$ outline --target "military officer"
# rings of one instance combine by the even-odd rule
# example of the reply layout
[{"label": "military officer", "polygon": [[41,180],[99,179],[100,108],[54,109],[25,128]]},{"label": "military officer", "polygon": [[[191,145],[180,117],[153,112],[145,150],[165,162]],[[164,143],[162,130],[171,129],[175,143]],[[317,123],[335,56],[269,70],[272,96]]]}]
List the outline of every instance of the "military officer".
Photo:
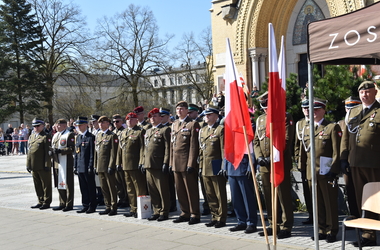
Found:
[{"label": "military officer", "polygon": [[[359,211],[361,213],[361,206],[363,187],[368,182],[380,182],[380,168],[378,163],[380,162],[380,143],[380,115],[378,114],[380,105],[375,99],[377,92],[374,81],[364,81],[359,86],[358,90],[360,99],[363,103],[348,111],[346,117],[346,127],[343,133],[341,148],[341,167],[343,171],[351,172],[352,174]],[[363,230],[361,244],[361,246],[373,246],[377,245],[376,240],[376,232],[371,230]],[[365,211],[364,216],[367,218],[379,219],[378,215]],[[354,246],[358,247],[358,242],[354,242]]]},{"label": "military officer", "polygon": [[[342,132],[338,124],[332,123],[323,118],[326,111],[326,101],[315,97],[314,102],[314,126],[315,148],[315,157],[317,186],[317,201],[319,236],[319,240],[325,239],[328,244],[336,241],[336,236],[339,230],[338,217],[338,206],[337,202],[338,198],[338,194],[337,175],[340,171],[339,162],[340,145]],[[303,147],[300,149],[306,152],[307,158],[307,178],[309,182],[310,191],[312,186],[312,176],[310,148],[310,123],[307,123],[302,135],[301,134]]]},{"label": "military officer", "polygon": [[162,126],[160,113],[158,108],[154,108],[148,113],[148,117],[151,121],[152,127],[148,129],[145,135],[145,148],[143,170],[146,170],[146,175],[149,193],[151,197],[151,201],[153,208],[153,214],[147,219],[151,221],[154,220],[161,221],[168,220],[168,216],[170,207],[170,194],[168,182],[169,170],[170,142],[170,134],[171,130],[169,126]]},{"label": "military officer", "polygon": [[171,144],[170,165],[174,174],[179,204],[181,209],[181,213],[179,217],[172,221],[175,223],[186,222],[190,225],[196,224],[200,222],[199,196],[198,179],[198,171],[199,167],[197,161],[199,153],[199,144],[198,140],[200,128],[198,122],[192,120],[188,115],[188,103],[184,101],[179,101],[176,106],[176,112],[179,118],[172,125]]},{"label": "military officer", "polygon": [[67,124],[69,123],[64,119],[58,119],[56,123],[56,127],[57,131],[54,135],[52,139],[52,148],[55,155],[54,159],[57,159],[54,164],[56,175],[58,178],[57,187],[59,194],[59,206],[52,209],[56,211],[61,210],[65,212],[73,209],[74,197],[74,160],[73,155],[75,144],[75,134],[69,131]]},{"label": "military officer", "polygon": [[222,168],[222,163],[224,152],[224,127],[217,122],[218,118],[219,110],[217,106],[209,105],[205,112],[205,122],[208,124],[200,130],[200,136],[199,140],[200,148],[199,158],[200,158],[199,168],[203,178],[207,199],[208,200],[212,216],[211,221],[205,224],[208,227],[220,228],[226,226],[227,212],[227,204],[226,181],[225,169]]},{"label": "military officer", "polygon": [[137,197],[147,195],[147,185],[145,176],[139,169],[139,165],[143,165],[144,145],[144,140],[145,130],[137,125],[138,122],[136,113],[132,112],[126,115],[126,120],[127,128],[121,133],[116,164],[123,169],[124,173],[127,193],[129,198],[130,208],[129,213],[124,214],[124,216],[137,218]]},{"label": "military officer", "polygon": [[[280,239],[291,237],[291,232],[293,225],[294,218],[293,215],[293,208],[291,194],[290,172],[292,168],[291,152],[291,148],[294,137],[294,128],[293,119],[290,114],[286,113],[286,137],[285,135],[286,145],[284,152],[284,179],[278,187],[278,196],[282,211],[282,222],[279,226],[280,230],[276,236]],[[272,207],[271,196],[270,169],[270,155],[271,153],[269,139],[266,135],[266,113],[257,118],[256,131],[254,141],[254,151],[257,158],[257,162],[260,166],[260,174],[262,179],[263,189],[268,217],[270,225],[267,231],[268,235],[272,235],[272,211],[270,208]],[[267,111],[267,104],[268,92],[266,92],[258,98],[261,106],[265,112]],[[264,232],[259,232],[259,236],[264,236]]]},{"label": "military officer", "polygon": [[[116,179],[116,183],[117,187],[119,200],[118,203],[118,208],[124,208],[129,206],[128,196],[127,193],[125,179],[125,175],[123,169],[121,165],[117,165],[117,171],[115,175]],[[122,115],[116,114],[112,117],[113,124],[115,128],[113,131],[118,137],[120,142],[120,139],[122,132],[125,128],[123,125],[123,120],[121,116]]]},{"label": "military officer", "polygon": [[37,204],[30,208],[49,209],[52,201],[52,192],[51,169],[51,160],[49,154],[49,149],[51,142],[51,137],[45,131],[45,124],[43,120],[39,118],[34,118],[32,122],[33,129],[34,133],[30,135],[28,142],[28,151],[26,164],[28,173],[32,172],[32,175],[35,189],[38,200]]},{"label": "military officer", "polygon": [[[358,218],[361,217],[358,207],[355,194],[355,189],[352,178],[352,173],[350,172],[346,172],[348,171],[344,168],[345,169],[341,169],[345,183],[345,187],[347,199],[348,206],[350,214]],[[359,97],[354,97],[350,96],[345,101],[344,100],[346,113],[351,109],[355,107],[360,104],[361,104]],[[341,126],[342,134],[346,126],[345,119],[338,121],[338,124]]]},{"label": "military officer", "polygon": [[[104,199],[100,185],[99,176],[97,175],[95,175],[95,180],[97,193],[97,197],[98,205],[104,205]],[[91,119],[90,120],[92,123],[93,124],[93,128],[91,132],[95,137],[99,131],[101,131],[100,127],[99,126],[98,119],[101,117],[98,115],[91,115]]]},{"label": "military officer", "polygon": [[308,181],[306,177],[306,169],[307,171],[306,162],[307,157],[305,151],[300,150],[303,146],[302,142],[302,138],[303,132],[309,119],[309,103],[308,99],[302,99],[301,106],[302,110],[305,117],[300,120],[296,123],[295,135],[294,152],[294,158],[297,164],[298,169],[301,173],[301,177],[303,192],[307,210],[309,215],[306,220],[302,221],[303,224],[313,224],[313,209],[311,195],[311,191],[309,187]]},{"label": "military officer", "polygon": [[74,167],[74,171],[78,176],[80,189],[82,196],[82,209],[77,211],[77,213],[84,213],[89,214],[95,212],[98,203],[96,197],[96,186],[95,182],[94,161],[95,136],[89,132],[87,127],[88,121],[87,117],[78,117],[74,124],[78,127],[78,133],[79,133],[76,137],[75,144]]},{"label": "military officer", "polygon": [[151,127],[152,125],[146,120],[145,119],[145,115],[144,108],[141,106],[137,106],[139,107],[134,108],[133,113],[134,111],[137,115],[138,121],[138,125],[142,127],[145,131]]},{"label": "military officer", "polygon": [[103,215],[107,214],[110,216],[117,215],[117,198],[116,179],[115,175],[116,167],[116,160],[119,141],[117,135],[108,129],[111,122],[109,118],[105,116],[101,116],[98,121],[100,126],[101,131],[96,135],[95,144],[95,156],[94,165],[99,177],[106,208],[106,209],[98,214]]},{"label": "military officer", "polygon": [[[173,212],[177,211],[177,206],[176,193],[175,189],[174,176],[172,172],[170,172],[170,174],[168,178],[169,180],[170,199],[171,203],[169,212]],[[162,121],[162,125],[165,126],[171,127],[172,124],[170,118],[170,109],[162,107],[160,109],[160,113]]]}]

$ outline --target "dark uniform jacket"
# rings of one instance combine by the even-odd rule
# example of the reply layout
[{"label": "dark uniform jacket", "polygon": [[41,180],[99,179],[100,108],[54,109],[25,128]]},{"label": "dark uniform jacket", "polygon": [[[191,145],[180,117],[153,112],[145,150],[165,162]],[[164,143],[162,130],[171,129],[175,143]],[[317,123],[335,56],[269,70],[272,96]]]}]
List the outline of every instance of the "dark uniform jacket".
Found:
[{"label": "dark uniform jacket", "polygon": [[138,169],[138,165],[143,164],[144,146],[144,140],[145,130],[137,125],[130,129],[124,129],[120,136],[119,146],[116,165],[122,165],[123,170],[134,170]]},{"label": "dark uniform jacket", "polygon": [[[202,170],[202,176],[212,176],[218,174],[213,172],[213,166],[221,169],[222,161],[224,153],[224,126],[215,123],[209,130],[209,126],[206,126],[201,129],[200,134],[199,142],[200,146],[200,162],[199,166]],[[220,166],[216,166],[217,163]]]},{"label": "dark uniform jacket", "polygon": [[172,166],[173,171],[180,172],[185,172],[188,167],[192,167],[197,170],[199,166],[198,165],[197,161],[199,153],[199,144],[198,140],[200,127],[198,123],[187,116],[184,120],[180,126],[180,120],[176,120],[172,125],[171,146],[171,151],[170,166]]},{"label": "dark uniform jacket", "polygon": [[144,163],[144,168],[161,169],[164,163],[167,164],[169,163],[170,153],[170,134],[171,130],[170,127],[164,126],[160,123],[157,127],[153,127],[147,130],[145,136],[145,140]]},{"label": "dark uniform jacket", "polygon": [[307,159],[306,151],[301,149],[304,147],[304,146],[302,142],[305,132],[307,122],[305,118],[303,118],[296,123],[295,134],[294,156],[294,157],[298,163],[298,166],[297,166],[300,171],[306,171]]},{"label": "dark uniform jacket", "polygon": [[41,131],[36,138],[34,133],[29,138],[28,142],[28,146],[29,150],[27,156],[27,167],[31,168],[33,172],[34,171],[40,171],[44,170],[44,166],[45,167],[51,168],[51,159],[49,155],[49,147],[51,144],[51,138],[45,131]]},{"label": "dark uniform jacket", "polygon": [[105,134],[100,130],[96,136],[95,145],[95,156],[94,165],[98,173],[99,172],[107,172],[109,168],[116,169],[116,162],[118,146],[118,136],[109,130]]},{"label": "dark uniform jacket", "polygon": [[75,147],[74,168],[75,169],[80,173],[85,173],[89,171],[92,172],[94,167],[94,156],[95,140],[95,136],[91,133],[89,131],[85,131],[87,132],[82,136],[83,135],[77,135],[76,140]]},{"label": "dark uniform jacket", "polygon": [[363,108],[361,104],[356,107],[351,109],[347,114],[348,122],[344,132],[343,133],[341,148],[341,159],[348,160],[351,166],[358,167],[380,168],[379,161],[380,163],[380,105],[376,100],[371,108],[363,118],[362,112]]}]

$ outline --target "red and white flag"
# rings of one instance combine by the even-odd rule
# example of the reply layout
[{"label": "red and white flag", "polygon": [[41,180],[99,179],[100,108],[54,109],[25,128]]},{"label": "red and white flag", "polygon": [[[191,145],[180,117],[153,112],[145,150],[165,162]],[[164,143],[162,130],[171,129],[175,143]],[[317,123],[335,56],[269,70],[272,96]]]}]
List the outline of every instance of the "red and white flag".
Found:
[{"label": "red and white flag", "polygon": [[249,144],[254,139],[254,135],[250,120],[247,103],[245,97],[241,81],[238,76],[230,46],[229,40],[227,37],[226,61],[225,84],[225,108],[224,137],[225,141],[224,150],[224,154],[226,159],[233,164],[235,169],[237,169],[244,155],[247,150],[245,140],[243,126],[245,126]]},{"label": "red and white flag", "polygon": [[[273,145],[272,151],[274,168],[274,186],[277,187],[284,180],[284,158],[283,153],[285,149],[285,136],[286,132],[285,127],[286,103],[286,84],[285,61],[283,39],[282,40],[280,57],[277,63],[277,59],[276,43],[272,24],[270,22],[269,27],[269,73],[268,96],[267,114],[266,133],[267,137],[272,137]],[[272,124],[272,134],[270,134],[270,124]]]}]

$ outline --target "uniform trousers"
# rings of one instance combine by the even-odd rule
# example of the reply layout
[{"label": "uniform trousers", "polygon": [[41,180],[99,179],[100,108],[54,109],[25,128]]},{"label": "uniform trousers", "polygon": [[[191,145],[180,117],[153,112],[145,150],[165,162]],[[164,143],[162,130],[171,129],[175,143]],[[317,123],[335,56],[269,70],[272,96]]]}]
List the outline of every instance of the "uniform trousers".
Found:
[{"label": "uniform trousers", "polygon": [[82,206],[85,208],[91,208],[96,209],[98,202],[97,203],[96,192],[95,175],[92,173],[85,172],[83,173],[78,173],[79,184],[82,197]]},{"label": "uniform trousers", "polygon": [[128,197],[126,189],[125,176],[125,174],[123,170],[121,171],[116,171],[115,175],[116,181],[117,192],[119,199],[120,203],[123,203],[128,204]]},{"label": "uniform trousers", "polygon": [[309,187],[309,184],[306,175],[306,171],[301,171],[301,175],[303,190],[304,198],[306,206],[309,216],[310,220],[311,219],[313,218],[313,208],[311,196],[312,195],[311,190]]},{"label": "uniform trousers", "polygon": [[192,217],[196,218],[200,218],[199,198],[198,175],[198,171],[194,171],[193,173],[189,174],[186,172],[174,172],[175,181],[177,192],[178,200],[180,205],[181,211],[181,216],[187,218]]},{"label": "uniform trousers", "polygon": [[137,213],[137,197],[147,195],[147,185],[146,178],[144,174],[142,174],[140,170],[124,170],[124,174],[125,178],[126,188],[129,200],[130,206],[130,212]]},{"label": "uniform trousers", "polygon": [[350,213],[350,215],[352,215],[358,218],[362,217],[361,216],[361,214],[359,212],[358,205],[356,199],[355,188],[353,183],[352,174],[350,171],[348,174],[343,174],[343,176],[345,183],[345,187],[348,205]]},{"label": "uniform trousers", "polygon": [[[380,180],[380,168],[373,168],[357,167],[351,166],[351,171],[354,185],[355,189],[356,198],[360,214],[362,214],[361,205],[363,188],[366,183],[373,182],[379,182]],[[362,237],[371,240],[376,241],[376,231],[370,230],[363,230]],[[371,212],[365,211],[364,216],[366,218],[368,218],[380,220],[380,216],[377,214]]]},{"label": "uniform trousers", "polygon": [[[319,234],[331,234],[332,236],[336,236],[339,230],[338,215],[338,185],[333,186],[332,184],[328,183],[328,178],[322,179],[317,180],[317,202],[318,220]],[[313,181],[309,180],[309,187],[312,191],[312,182]]]},{"label": "uniform trousers", "polygon": [[257,213],[257,201],[255,193],[252,179],[248,179],[247,176],[229,176],[228,179],[230,186],[232,202],[237,219],[239,225],[244,224],[254,226],[256,226],[258,218]]},{"label": "uniform trousers", "polygon": [[52,177],[51,168],[49,168],[49,171],[39,170],[41,171],[32,171],[32,175],[35,189],[37,197],[38,197],[38,204],[51,206],[50,205],[52,201]]},{"label": "uniform trousers", "polygon": [[[59,197],[59,206],[67,207],[69,208],[73,208],[74,202],[74,180],[73,167],[67,167],[66,172],[66,189],[62,189],[56,188],[58,189]],[[57,175],[58,177],[58,169],[55,169]],[[58,185],[59,187],[59,182]]]},{"label": "uniform trousers", "polygon": [[203,180],[205,188],[207,198],[211,213],[212,217],[212,221],[219,221],[225,223],[227,218],[227,202],[226,183],[226,179],[222,176],[216,175],[218,176],[203,176]]},{"label": "uniform trousers", "polygon": [[98,175],[99,176],[100,184],[104,198],[105,206],[106,204],[106,209],[109,209],[117,211],[117,197],[116,180],[115,173],[111,175],[112,174],[108,174],[108,172],[99,172]]},{"label": "uniform trousers", "polygon": [[161,169],[155,169],[148,168],[146,171],[146,176],[148,187],[149,192],[153,209],[153,214],[157,215],[157,214],[161,215],[168,216],[170,207],[170,193],[169,189],[168,180],[169,174],[164,174]]},{"label": "uniform trousers", "polygon": [[176,195],[175,184],[174,179],[174,175],[172,174],[170,174],[168,178],[169,189],[170,193],[170,201],[171,205],[170,206],[170,210],[175,209],[176,209],[177,204]]}]

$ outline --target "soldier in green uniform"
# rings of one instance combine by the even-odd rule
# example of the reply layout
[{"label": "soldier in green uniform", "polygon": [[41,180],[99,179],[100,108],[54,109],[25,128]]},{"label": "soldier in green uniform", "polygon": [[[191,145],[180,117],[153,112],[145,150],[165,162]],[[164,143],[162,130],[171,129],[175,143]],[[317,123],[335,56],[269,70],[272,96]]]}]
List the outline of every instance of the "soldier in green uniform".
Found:
[{"label": "soldier in green uniform", "polygon": [[302,141],[303,132],[309,119],[309,103],[308,99],[302,99],[301,106],[302,110],[305,117],[300,120],[296,123],[295,135],[294,156],[295,161],[297,164],[298,169],[301,173],[301,178],[303,190],[304,197],[307,210],[309,215],[307,219],[301,222],[304,224],[313,224],[313,209],[311,195],[311,191],[309,187],[308,181],[306,177],[306,169],[307,171],[306,162],[307,157],[305,151],[300,151],[303,146]]},{"label": "soldier in green uniform", "polygon": [[[116,179],[116,184],[118,192],[119,201],[118,202],[118,208],[124,208],[129,206],[128,198],[127,193],[125,179],[125,175],[122,167],[121,166],[117,166],[117,171],[115,175]],[[118,114],[114,114],[112,118],[113,124],[115,128],[113,132],[118,136],[120,142],[121,135],[124,129],[125,129],[123,125],[123,121],[122,117]]]},{"label": "soldier in green uniform", "polygon": [[202,175],[206,193],[207,199],[208,200],[212,216],[211,221],[205,224],[208,227],[220,228],[226,226],[227,212],[227,203],[226,180],[227,182],[225,171],[222,166],[224,152],[224,127],[217,122],[219,114],[219,108],[214,106],[210,105],[205,111],[205,122],[208,124],[200,130],[200,136],[199,140],[200,146],[200,152],[199,156],[200,160],[200,171]]},{"label": "soldier in green uniform", "polygon": [[[363,103],[348,111],[346,117],[346,127],[343,133],[341,148],[341,168],[343,172],[351,172],[355,189],[356,198],[360,214],[362,213],[361,209],[362,193],[364,185],[369,182],[380,182],[380,168],[379,164],[380,160],[380,115],[376,113],[380,111],[380,104],[375,100],[377,92],[375,87],[375,83],[371,81],[365,81],[360,84],[358,89],[360,100]],[[376,238],[376,231],[370,230],[363,230],[361,244],[361,246],[373,246],[377,245]],[[366,211],[364,215],[366,218],[379,219],[379,215]],[[358,242],[354,242],[354,246],[358,247]]]},{"label": "soldier in green uniform", "polygon": [[138,124],[138,126],[140,126],[146,131],[150,128],[153,126],[146,120],[145,119],[145,115],[144,108],[142,106],[138,106],[132,111],[135,112],[137,114]]},{"label": "soldier in green uniform", "polygon": [[303,146],[301,150],[307,153],[307,178],[309,182],[309,188],[312,189],[312,176],[310,148],[310,126],[314,126],[315,148],[315,156],[317,188],[316,192],[317,196],[318,224],[319,230],[319,240],[325,239],[328,244],[336,241],[336,236],[339,230],[338,217],[338,192],[337,175],[340,171],[339,162],[340,146],[342,133],[339,125],[335,123],[331,123],[324,118],[326,105],[326,101],[315,97],[314,102],[314,109],[313,113],[314,117],[314,125],[307,124],[301,137]]},{"label": "soldier in green uniform", "polygon": [[102,191],[104,198],[106,209],[98,214],[103,215],[107,214],[110,216],[117,214],[117,198],[116,179],[115,175],[116,167],[116,163],[117,153],[119,141],[117,135],[112,132],[108,130],[110,123],[110,119],[105,116],[101,116],[98,121],[100,126],[101,131],[98,132],[95,139],[95,153],[94,166],[98,174]]},{"label": "soldier in green uniform", "polygon": [[54,170],[58,179],[57,183],[57,187],[59,194],[59,206],[52,209],[56,211],[61,210],[65,212],[73,209],[74,197],[74,160],[73,156],[75,145],[75,134],[68,129],[67,122],[65,119],[59,119],[55,122],[57,131],[54,135],[52,139],[52,150],[55,155],[54,159],[58,159],[54,163]]},{"label": "soldier in green uniform", "polygon": [[38,118],[34,118],[32,122],[33,132],[30,136],[28,142],[28,151],[26,165],[27,171],[32,173],[33,180],[36,193],[38,199],[38,203],[30,208],[49,209],[52,201],[52,183],[51,160],[49,154],[49,147],[51,143],[51,139],[50,135],[46,134],[45,129],[45,124],[43,120]]},{"label": "soldier in green uniform", "polygon": [[143,170],[146,170],[146,175],[149,193],[151,197],[151,201],[153,208],[153,214],[147,219],[151,221],[154,220],[161,221],[168,220],[170,205],[170,194],[168,182],[169,172],[170,141],[170,134],[171,130],[169,126],[162,126],[160,113],[158,108],[154,108],[148,113],[152,126],[145,134],[145,148]]},{"label": "soldier in green uniform", "polygon": [[[292,116],[288,113],[286,113],[286,136],[285,134],[286,146],[284,152],[284,179],[278,187],[278,196],[282,211],[282,222],[279,226],[279,231],[277,235],[278,239],[281,239],[291,237],[291,232],[294,220],[293,213],[292,197],[291,194],[290,172],[292,168],[291,151],[291,147],[293,146],[294,134],[294,125]],[[268,137],[266,137],[266,120],[267,116],[266,113],[257,118],[256,131],[254,141],[254,151],[257,158],[257,162],[260,166],[260,173],[262,180],[264,197],[267,210],[268,220],[270,224],[268,230],[267,228],[268,235],[272,235],[272,211],[270,173],[270,156],[271,152],[270,147],[270,141]],[[261,106],[264,110],[266,112],[267,106],[268,92],[258,97]],[[259,236],[264,236],[264,232],[259,232]]]},{"label": "soldier in green uniform", "polygon": [[145,131],[141,127],[137,126],[137,115],[132,112],[126,116],[126,120],[127,128],[123,130],[120,136],[119,146],[116,165],[117,164],[118,168],[122,168],[124,172],[127,193],[129,198],[130,206],[130,212],[123,215],[129,217],[133,217],[137,218],[137,197],[140,196],[147,195],[147,189],[146,178],[144,174],[139,171],[138,167],[143,164],[144,143],[144,139]]}]

